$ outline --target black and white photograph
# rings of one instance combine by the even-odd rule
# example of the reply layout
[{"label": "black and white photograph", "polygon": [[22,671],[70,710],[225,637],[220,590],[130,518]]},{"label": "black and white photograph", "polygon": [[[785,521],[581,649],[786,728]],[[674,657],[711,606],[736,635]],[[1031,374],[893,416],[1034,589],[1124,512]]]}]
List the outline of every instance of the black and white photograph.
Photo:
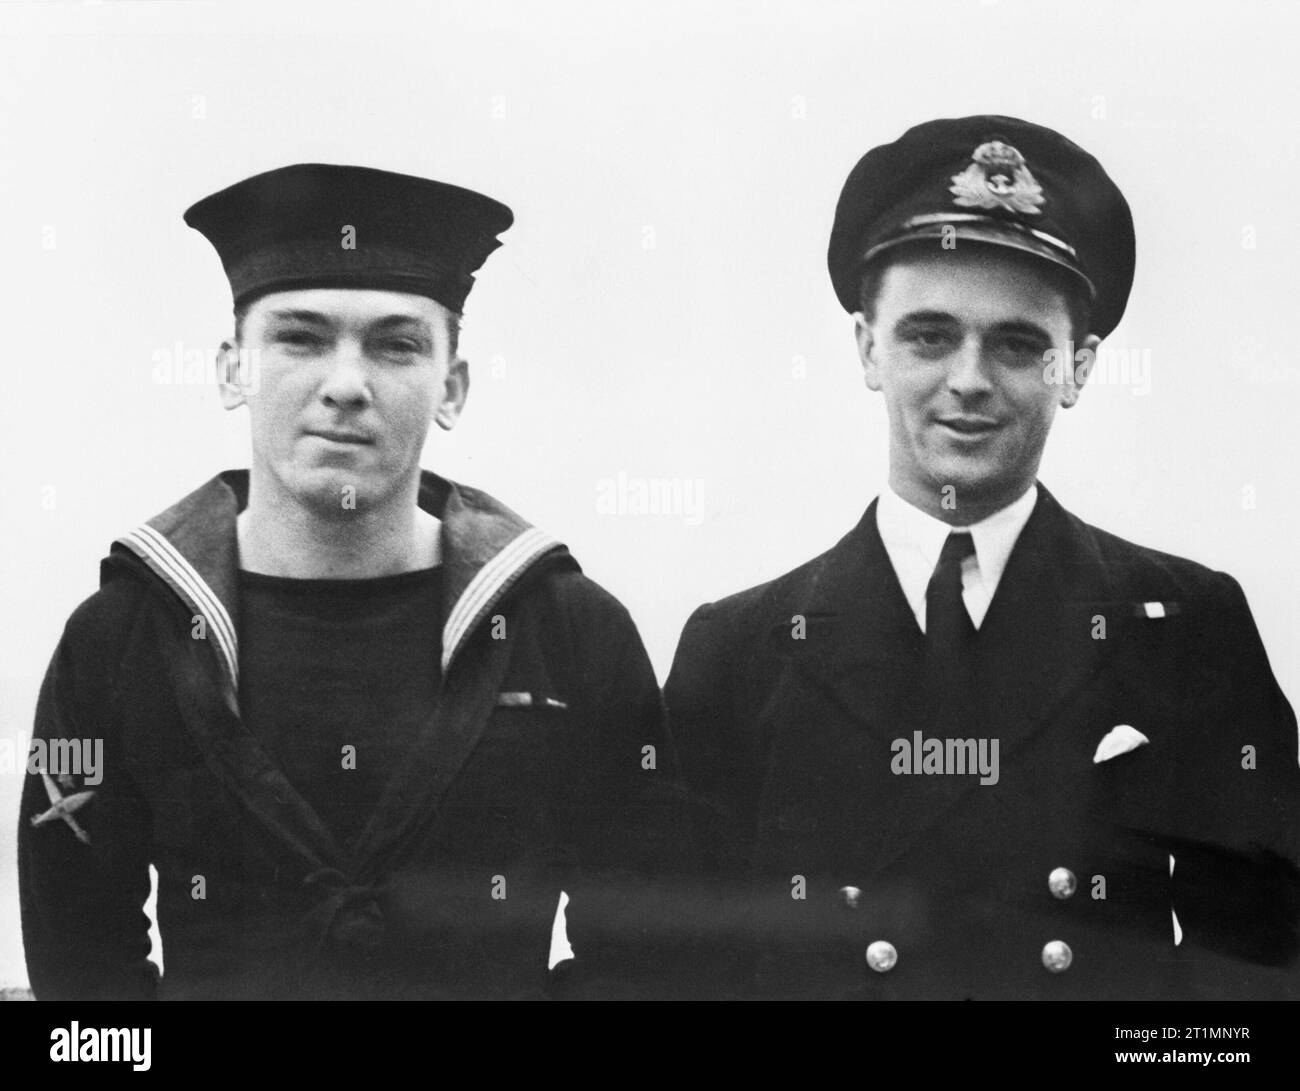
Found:
[{"label": "black and white photograph", "polygon": [[[1294,58],[1300,11],[1289,5],[992,0],[646,3],[371,0],[11,0],[0,5],[0,164],[8,398],[0,474],[6,514],[0,590],[0,996],[29,1004],[11,1036],[26,1063],[169,1071],[179,1040],[209,1041],[197,1018],[127,1001],[269,1001],[367,1025],[372,1009],[316,1001],[922,1001],[880,1024],[1064,1020],[1036,1001],[1086,1002],[1067,1042],[1103,1068],[1235,1065],[1290,1055],[1274,1002],[1300,1000],[1300,514],[1293,321],[1300,225]],[[201,1009],[225,1027],[245,1009]]]}]

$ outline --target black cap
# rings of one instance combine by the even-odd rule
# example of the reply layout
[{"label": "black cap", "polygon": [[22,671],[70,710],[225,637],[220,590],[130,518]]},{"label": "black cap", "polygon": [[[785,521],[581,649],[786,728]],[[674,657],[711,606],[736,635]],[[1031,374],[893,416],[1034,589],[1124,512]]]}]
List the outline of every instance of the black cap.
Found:
[{"label": "black cap", "polygon": [[184,213],[185,222],[203,234],[219,252],[237,307],[269,292],[314,287],[373,288],[428,296],[459,313],[472,286],[474,273],[500,244],[496,236],[511,226],[514,216],[507,206],[476,192],[437,181],[365,167],[322,164],[297,164],[258,174],[200,200]]},{"label": "black cap", "polygon": [[1124,312],[1134,273],[1135,242],[1132,218],[1125,198],[1094,157],[1055,131],[1012,117],[985,115],[932,121],[911,128],[896,141],[868,151],[849,174],[838,203],[828,251],[828,267],[838,299],[851,314],[859,309],[860,276],[868,263],[900,244],[924,240],[963,239],[1021,250],[1066,269],[1086,283],[1094,295],[1090,331],[1103,338],[1115,328]]}]

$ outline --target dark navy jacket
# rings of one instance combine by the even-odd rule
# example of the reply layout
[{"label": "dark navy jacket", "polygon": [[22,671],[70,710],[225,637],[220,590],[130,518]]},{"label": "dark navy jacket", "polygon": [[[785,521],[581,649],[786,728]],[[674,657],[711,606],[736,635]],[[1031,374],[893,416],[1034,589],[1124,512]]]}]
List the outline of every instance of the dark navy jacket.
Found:
[{"label": "dark navy jacket", "polygon": [[[698,987],[715,995],[823,998],[1113,998],[1296,995],[1295,871],[1300,814],[1296,721],[1273,676],[1240,586],[1226,574],[1120,540],[1071,516],[1040,486],[1039,500],[1012,553],[979,634],[978,686],[958,736],[999,740],[999,781],[982,785],[978,776],[895,774],[895,740],[936,735],[926,716],[924,641],[876,529],[875,504],[836,547],[783,577],[696,610],[685,628],[666,689],[669,718],[693,805],[709,896],[693,910],[701,937]],[[869,967],[865,952],[876,942],[892,944],[898,961],[884,972]],[[1138,746],[1098,762],[1100,743],[1115,727]],[[1051,972],[1042,958],[1049,943],[1069,946],[1070,966]],[[1073,873],[1076,890],[1056,897],[1047,880],[1057,868]],[[1173,911],[1184,936],[1175,946]]]}]

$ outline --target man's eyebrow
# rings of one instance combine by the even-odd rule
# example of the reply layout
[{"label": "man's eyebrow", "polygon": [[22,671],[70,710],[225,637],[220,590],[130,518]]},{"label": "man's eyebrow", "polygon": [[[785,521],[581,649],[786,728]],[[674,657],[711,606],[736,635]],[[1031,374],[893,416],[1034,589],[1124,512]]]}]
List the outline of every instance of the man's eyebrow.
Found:
[{"label": "man's eyebrow", "polygon": [[[391,314],[375,320],[367,324],[367,328],[376,332],[384,332],[399,328],[416,327],[424,334],[430,335],[432,331],[431,325],[424,317],[413,315]],[[268,321],[295,322],[325,327],[333,327],[335,323],[328,315],[308,309],[282,309],[267,312]]]},{"label": "man's eyebrow", "polygon": [[958,321],[954,315],[946,312],[921,310],[908,313],[899,318],[895,324],[895,329],[902,329],[910,325],[929,324],[958,324]]},{"label": "man's eyebrow", "polygon": [[[1005,321],[994,323],[988,332],[1003,336],[1016,334],[1048,342],[1052,340],[1050,333],[1040,326],[1030,321],[1018,319],[1010,319]],[[895,324],[895,330],[903,330],[916,325],[956,325],[960,323],[955,316],[947,312],[927,310],[906,313]]]},{"label": "man's eyebrow", "polygon": [[321,313],[306,309],[270,310],[267,315],[268,320],[295,321],[317,325],[327,326],[332,324],[329,318]]},{"label": "man's eyebrow", "polygon": [[1003,335],[1016,334],[1051,343],[1052,337],[1046,330],[1034,323],[1023,320],[1010,320],[997,323],[993,326],[991,332]]},{"label": "man's eyebrow", "polygon": [[431,325],[424,317],[409,315],[388,315],[369,324],[372,329],[381,331],[413,325],[417,327],[423,332],[431,333]]}]

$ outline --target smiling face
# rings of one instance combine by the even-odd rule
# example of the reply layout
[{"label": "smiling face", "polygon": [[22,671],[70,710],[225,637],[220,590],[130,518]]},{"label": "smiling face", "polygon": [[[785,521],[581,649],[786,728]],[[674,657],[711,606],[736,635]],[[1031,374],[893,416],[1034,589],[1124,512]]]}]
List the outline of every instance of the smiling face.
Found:
[{"label": "smiling face", "polygon": [[256,300],[242,319],[239,348],[254,360],[256,384],[222,384],[225,407],[248,405],[253,449],[252,490],[272,503],[294,502],[324,518],[374,508],[407,496],[414,505],[421,453],[432,419],[448,430],[458,418],[468,387],[467,367],[454,353],[454,313],[430,298],[405,293],[348,289],[310,289],[269,294]]},{"label": "smiling face", "polygon": [[[1080,383],[1049,367],[1051,349],[1071,355],[1072,317],[1056,280],[1044,275],[1041,261],[1007,249],[974,244],[949,251],[899,252],[882,275],[872,316],[857,315],[856,337],[868,387],[884,394],[890,423],[890,484],[906,501],[954,525],[970,524],[1014,501],[1033,484],[1057,405],[1069,407],[1077,399]],[[1091,336],[1076,348],[1096,349],[1097,339]]]}]

